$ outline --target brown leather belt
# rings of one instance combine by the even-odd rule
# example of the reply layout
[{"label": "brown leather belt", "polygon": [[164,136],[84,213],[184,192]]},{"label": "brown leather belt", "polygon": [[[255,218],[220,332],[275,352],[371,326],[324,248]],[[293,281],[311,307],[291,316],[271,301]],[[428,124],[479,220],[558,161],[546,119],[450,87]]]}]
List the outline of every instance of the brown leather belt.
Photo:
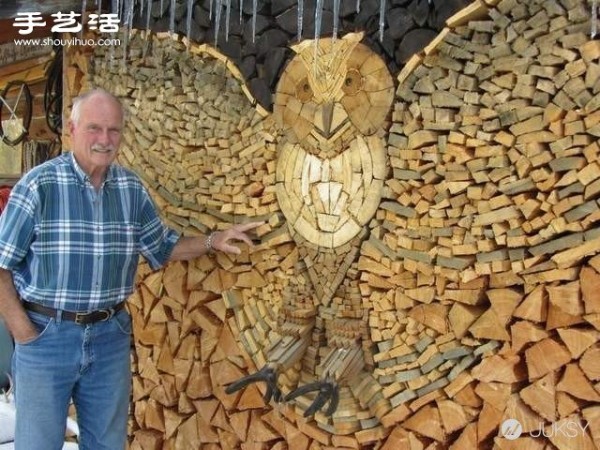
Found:
[{"label": "brown leather belt", "polygon": [[[90,312],[84,312],[62,311],[62,319],[75,322],[82,325],[91,324],[96,322],[109,320],[124,307],[125,302],[122,302],[111,308],[98,310]],[[58,315],[60,310],[55,309],[31,302],[23,302],[23,306],[27,310],[41,314],[49,317],[56,318]]]}]

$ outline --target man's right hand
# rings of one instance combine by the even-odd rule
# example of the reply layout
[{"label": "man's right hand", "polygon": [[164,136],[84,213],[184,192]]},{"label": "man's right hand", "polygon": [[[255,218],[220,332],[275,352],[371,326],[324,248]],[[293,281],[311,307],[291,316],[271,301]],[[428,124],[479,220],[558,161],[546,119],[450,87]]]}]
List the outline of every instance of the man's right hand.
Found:
[{"label": "man's right hand", "polygon": [[20,344],[29,342],[36,338],[39,334],[36,328],[29,318],[17,294],[14,284],[11,272],[5,269],[0,269],[0,314],[14,340]]}]

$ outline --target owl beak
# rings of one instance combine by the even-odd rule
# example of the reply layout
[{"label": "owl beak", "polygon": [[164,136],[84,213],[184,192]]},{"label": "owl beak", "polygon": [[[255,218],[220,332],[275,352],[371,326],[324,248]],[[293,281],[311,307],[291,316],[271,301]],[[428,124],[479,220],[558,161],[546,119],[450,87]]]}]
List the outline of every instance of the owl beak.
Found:
[{"label": "owl beak", "polygon": [[331,138],[331,132],[333,116],[334,107],[334,103],[330,102],[332,103],[327,103],[323,106],[322,111],[323,134],[326,139]]}]

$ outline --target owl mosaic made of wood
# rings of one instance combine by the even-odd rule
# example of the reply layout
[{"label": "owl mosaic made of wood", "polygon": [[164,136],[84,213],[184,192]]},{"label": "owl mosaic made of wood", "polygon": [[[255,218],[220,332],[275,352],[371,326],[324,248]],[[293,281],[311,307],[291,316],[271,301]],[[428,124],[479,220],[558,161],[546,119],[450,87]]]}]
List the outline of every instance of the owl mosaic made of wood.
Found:
[{"label": "owl mosaic made of wood", "polygon": [[[140,174],[168,223],[186,234],[205,233],[241,222],[263,220],[252,249],[242,245],[239,257],[219,254],[171,264],[157,273],[141,265],[138,288],[129,301],[135,334],[132,448],[330,448],[431,449],[594,448],[600,441],[594,426],[599,418],[600,243],[598,231],[600,189],[599,94],[600,41],[589,39],[588,2],[580,0],[558,1],[485,0],[475,3],[450,22],[439,37],[394,74],[358,34],[299,41],[280,76],[273,94],[273,112],[265,110],[254,100],[239,70],[216,49],[170,36],[132,33],[127,55],[98,46],[88,67],[85,57],[74,57],[89,84],[102,86],[118,94],[130,112],[119,160]],[[524,435],[508,440],[501,425],[510,418],[519,421]],[[575,437],[549,435],[548,430],[574,423],[582,433]],[[542,426],[546,435],[532,436]]]}]

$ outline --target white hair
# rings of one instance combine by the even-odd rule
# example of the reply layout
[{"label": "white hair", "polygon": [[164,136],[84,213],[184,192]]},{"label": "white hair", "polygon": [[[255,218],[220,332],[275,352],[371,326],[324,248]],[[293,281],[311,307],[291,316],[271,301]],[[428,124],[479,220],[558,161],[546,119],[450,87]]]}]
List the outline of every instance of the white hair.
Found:
[{"label": "white hair", "polygon": [[96,88],[77,97],[73,100],[73,104],[70,116],[71,123],[77,124],[80,118],[81,108],[82,104],[89,99],[94,96],[99,95],[109,98],[113,99],[119,106],[121,110],[121,114],[123,122],[125,119],[125,111],[121,102],[120,99],[111,93],[101,88]]}]

